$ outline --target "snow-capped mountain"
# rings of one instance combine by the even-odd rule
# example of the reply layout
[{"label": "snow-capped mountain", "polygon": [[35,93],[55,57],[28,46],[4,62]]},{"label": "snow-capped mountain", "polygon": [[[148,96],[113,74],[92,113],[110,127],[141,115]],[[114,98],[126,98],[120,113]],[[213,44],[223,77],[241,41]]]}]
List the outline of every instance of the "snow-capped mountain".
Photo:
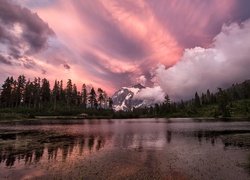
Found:
[{"label": "snow-capped mountain", "polygon": [[130,87],[122,87],[121,89],[114,93],[114,94],[112,97],[113,102],[113,106],[116,111],[123,110],[131,110],[134,106],[135,108],[142,107],[146,104],[146,101],[142,100],[136,99],[133,98],[135,94],[137,94],[141,89],[146,88],[140,84],[137,84],[137,85]]}]

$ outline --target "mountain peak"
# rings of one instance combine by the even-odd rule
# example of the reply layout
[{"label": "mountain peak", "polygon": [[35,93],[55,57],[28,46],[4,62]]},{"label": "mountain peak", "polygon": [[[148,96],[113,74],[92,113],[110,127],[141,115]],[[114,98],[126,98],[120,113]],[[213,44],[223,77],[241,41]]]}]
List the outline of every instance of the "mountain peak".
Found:
[{"label": "mountain peak", "polygon": [[144,86],[139,83],[138,84],[131,87],[141,89],[146,88]]},{"label": "mountain peak", "polygon": [[114,94],[112,97],[114,108],[116,111],[123,110],[130,110],[134,107],[141,107],[145,105],[145,104],[144,100],[138,99],[133,99],[134,95],[136,95],[141,89],[146,88],[140,84],[140,83],[131,87],[122,87],[121,89],[114,93]]}]

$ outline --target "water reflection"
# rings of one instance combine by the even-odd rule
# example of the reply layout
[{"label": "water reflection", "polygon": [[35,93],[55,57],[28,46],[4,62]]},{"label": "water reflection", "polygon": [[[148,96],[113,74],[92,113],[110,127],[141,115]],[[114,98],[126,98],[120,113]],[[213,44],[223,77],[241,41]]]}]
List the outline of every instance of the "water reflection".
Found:
[{"label": "water reflection", "polygon": [[[44,179],[63,179],[64,175],[69,175],[64,179],[75,177],[71,179],[96,179],[97,175],[103,179],[115,179],[116,175],[124,175],[122,179],[140,179],[140,177],[155,179],[154,177],[172,177],[171,172],[187,175],[191,175],[189,179],[203,179],[203,177],[209,177],[206,179],[217,179],[220,177],[226,177],[222,179],[235,179],[235,177],[245,177],[244,173],[241,167],[237,166],[238,162],[244,163],[247,151],[245,147],[250,147],[250,122],[205,122],[201,120],[193,120],[176,119],[150,119],[132,120],[87,120],[57,121],[51,121],[14,122],[11,124],[0,122],[0,172],[5,175],[0,177],[1,178],[9,177],[11,179],[28,179],[32,177]],[[238,146],[233,148],[231,145]]]},{"label": "water reflection", "polygon": [[167,130],[166,137],[168,143],[171,143],[172,133],[172,131],[171,130]]},{"label": "water reflection", "polygon": [[60,156],[63,161],[64,161],[76,151],[81,156],[86,152],[93,152],[98,151],[105,146],[106,140],[110,138],[110,135],[105,136],[101,135],[92,134],[84,136],[85,135],[77,135],[67,134],[67,135],[48,132],[32,131],[5,131],[0,136],[0,164],[5,164],[5,166],[14,166],[16,162],[24,161],[25,165],[30,164],[34,162],[36,163],[40,161],[44,157],[50,160],[56,160]]},{"label": "water reflection", "polygon": [[[82,156],[86,152],[93,152],[98,151],[104,147],[107,139],[110,139],[111,135],[104,136],[103,134],[90,134],[84,135],[64,134],[60,134],[43,131],[7,131],[0,134],[0,164],[5,163],[5,166],[13,166],[17,162],[24,161],[26,165],[34,162],[37,163],[45,156],[48,160],[56,160],[59,156],[64,161],[76,151],[78,155]],[[124,134],[120,134],[115,137],[115,142],[116,146],[126,148],[134,148],[140,151],[149,150],[157,150],[162,149],[167,144],[171,145],[172,138],[179,135],[187,137],[187,136],[194,137],[202,146],[202,142],[210,142],[213,147],[217,143],[217,139],[223,135],[246,134],[250,133],[248,130],[237,130],[231,131],[227,130],[223,131],[206,131],[202,130],[183,132],[169,129],[165,131],[165,137],[159,132],[139,134],[131,131],[129,131]],[[225,147],[232,145],[242,146],[242,144],[231,144],[225,140],[223,142]]]}]

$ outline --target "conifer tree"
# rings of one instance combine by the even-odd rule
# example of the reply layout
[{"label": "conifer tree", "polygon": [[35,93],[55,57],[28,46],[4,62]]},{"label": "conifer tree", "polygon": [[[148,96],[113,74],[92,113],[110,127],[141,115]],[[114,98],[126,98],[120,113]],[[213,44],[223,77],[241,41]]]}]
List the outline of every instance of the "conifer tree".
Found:
[{"label": "conifer tree", "polygon": [[81,92],[82,96],[82,103],[84,108],[88,107],[87,106],[87,91],[86,86],[84,83],[82,86],[82,94]]},{"label": "conifer tree", "polygon": [[197,92],[195,94],[195,107],[201,107],[200,98]]},{"label": "conifer tree", "polygon": [[97,88],[99,89],[97,90],[99,95],[98,94],[99,107],[102,108],[102,102],[104,101],[103,90],[101,88]]},{"label": "conifer tree", "polygon": [[96,97],[96,93],[93,87],[92,87],[90,91],[88,99],[90,104],[91,108],[95,108],[93,107],[95,106],[97,102]]},{"label": "conifer tree", "polygon": [[57,106],[57,101],[59,100],[59,96],[60,90],[59,88],[60,84],[59,86],[59,81],[55,80],[54,86],[52,92],[53,106],[54,112],[56,110]]},{"label": "conifer tree", "polygon": [[218,106],[219,111],[223,117],[229,117],[230,115],[230,113],[227,107],[228,103],[228,98],[226,93],[223,89],[222,91],[222,88],[218,88],[217,98]]}]

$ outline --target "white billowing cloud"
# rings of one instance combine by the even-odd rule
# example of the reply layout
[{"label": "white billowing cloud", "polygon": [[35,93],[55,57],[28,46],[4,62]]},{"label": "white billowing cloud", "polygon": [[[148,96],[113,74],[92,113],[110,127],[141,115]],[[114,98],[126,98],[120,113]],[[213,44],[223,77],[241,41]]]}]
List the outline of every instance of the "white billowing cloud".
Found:
[{"label": "white billowing cloud", "polygon": [[141,99],[146,100],[148,104],[159,103],[163,102],[164,100],[165,94],[160,86],[156,86],[152,88],[148,87],[142,89],[136,94],[135,94],[133,98],[136,99]]},{"label": "white billowing cloud", "polygon": [[169,95],[171,100],[175,100],[188,99],[194,97],[195,92],[202,93],[209,89],[212,91],[216,91],[217,87],[225,88],[236,82],[241,82],[250,78],[250,19],[240,24],[234,23],[227,25],[223,25],[221,32],[214,38],[214,41],[210,48],[206,48],[197,47],[190,49],[186,49],[183,56],[180,61],[170,68],[166,69],[165,66],[160,64],[153,72],[154,76],[152,81],[158,85],[154,88],[158,88],[159,85],[165,93]]},{"label": "white billowing cloud", "polygon": [[147,80],[145,76],[143,75],[141,76],[136,79],[137,81],[137,83],[139,83],[144,86],[145,86]]}]

